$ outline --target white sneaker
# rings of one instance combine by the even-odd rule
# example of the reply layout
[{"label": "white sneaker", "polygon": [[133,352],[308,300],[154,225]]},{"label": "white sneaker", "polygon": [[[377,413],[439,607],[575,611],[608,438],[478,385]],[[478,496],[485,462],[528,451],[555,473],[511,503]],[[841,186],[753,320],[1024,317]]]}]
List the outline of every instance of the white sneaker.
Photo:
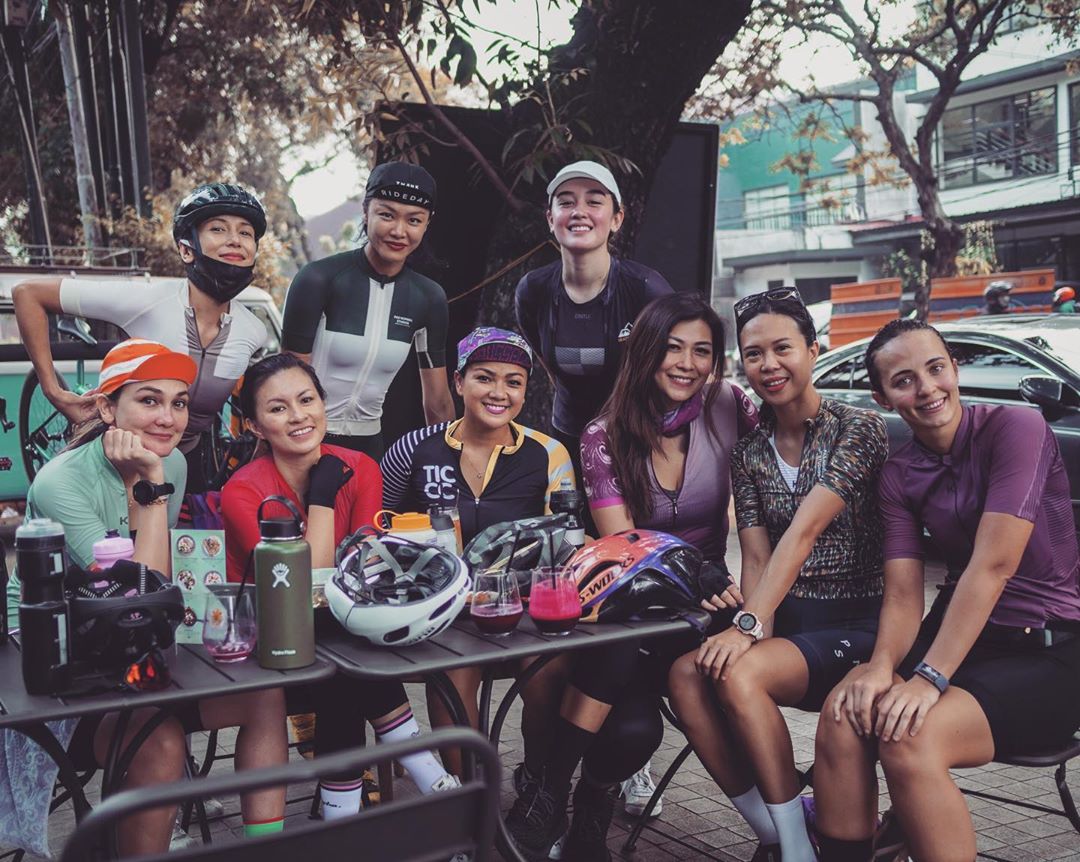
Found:
[{"label": "white sneaker", "polygon": [[225,811],[225,804],[220,800],[213,797],[208,797],[203,800],[204,809],[208,819],[218,818],[224,815]]},{"label": "white sneaker", "polygon": [[458,777],[449,773],[446,773],[434,782],[431,787],[431,792],[434,793],[451,790],[461,786],[461,782]]},{"label": "white sneaker", "polygon": [[180,824],[175,822],[170,840],[170,851],[173,851],[194,846],[200,842],[196,839],[180,828]]},{"label": "white sneaker", "polygon": [[[650,773],[651,767],[651,759],[636,773],[628,779],[622,782],[620,795],[625,797],[625,811],[632,816],[639,816],[643,813],[656,790],[656,786]],[[651,813],[651,818],[661,815],[663,796],[657,799],[656,804]]]},{"label": "white sneaker", "polygon": [[569,828],[567,832],[563,833],[550,849],[548,855],[548,860],[561,860],[562,858],[564,846],[569,834]]}]

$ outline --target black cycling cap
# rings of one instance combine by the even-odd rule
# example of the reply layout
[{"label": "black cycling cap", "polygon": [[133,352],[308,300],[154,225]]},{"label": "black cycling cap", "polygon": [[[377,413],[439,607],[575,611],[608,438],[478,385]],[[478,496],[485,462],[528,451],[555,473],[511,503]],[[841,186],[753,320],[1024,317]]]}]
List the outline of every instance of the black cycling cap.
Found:
[{"label": "black cycling cap", "polygon": [[365,191],[364,199],[377,198],[422,207],[434,212],[437,196],[436,183],[431,174],[420,166],[401,161],[381,163],[371,171]]}]

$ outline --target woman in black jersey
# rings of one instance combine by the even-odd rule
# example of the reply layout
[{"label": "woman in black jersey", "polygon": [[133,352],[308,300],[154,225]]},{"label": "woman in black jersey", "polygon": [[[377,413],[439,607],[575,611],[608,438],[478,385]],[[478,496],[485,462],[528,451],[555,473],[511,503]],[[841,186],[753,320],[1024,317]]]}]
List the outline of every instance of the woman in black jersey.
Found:
[{"label": "woman in black jersey", "polygon": [[425,419],[430,423],[453,419],[455,411],[444,366],[449,307],[442,286],[409,268],[408,259],[420,246],[434,211],[436,196],[435,180],[424,168],[402,162],[389,162],[372,169],[363,202],[366,243],[360,248],[307,264],[294,278],[286,299],[283,326],[283,349],[312,364],[327,392],[328,441],[381,459],[384,449],[381,431],[382,404],[389,386],[413,344],[419,361]]},{"label": "woman in black jersey", "polygon": [[579,481],[581,477],[579,441],[582,430],[597,415],[613,389],[621,353],[620,344],[626,339],[639,312],[654,298],[673,291],[663,276],[646,266],[611,255],[608,242],[620,229],[624,216],[619,188],[609,169],[593,161],[578,161],[561,169],[548,186],[548,225],[561,250],[561,260],[527,273],[516,286],[515,309],[519,327],[554,379],[555,389],[552,422],[554,434],[571,453]]}]

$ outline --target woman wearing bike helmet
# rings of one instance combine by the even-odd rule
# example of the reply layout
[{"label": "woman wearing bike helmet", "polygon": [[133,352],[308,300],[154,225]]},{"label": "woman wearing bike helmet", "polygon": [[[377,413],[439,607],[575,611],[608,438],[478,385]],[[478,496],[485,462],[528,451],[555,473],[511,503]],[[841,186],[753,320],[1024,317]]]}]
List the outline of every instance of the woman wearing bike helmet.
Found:
[{"label": "woman wearing bike helmet", "polygon": [[877,413],[822,399],[810,380],[818,351],[812,319],[795,288],[777,288],[741,299],[735,306],[738,339],[747,379],[763,403],[759,427],[736,444],[731,457],[732,481],[742,557],[741,589],[746,599],[732,626],[675,662],[669,678],[675,709],[701,762],[753,828],[761,844],[754,859],[812,862],[814,856],[806,828],[792,746],[780,705],[816,711],[834,686],[852,666],[868,658],[873,647],[882,590],[881,536],[876,479],[889,450],[884,422]]},{"label": "woman wearing bike helmet", "polygon": [[[197,364],[188,356],[155,342],[131,338],[112,348],[103,360],[95,399],[97,416],[62,453],[43,467],[30,487],[27,502],[29,516],[50,518],[63,525],[70,561],[86,570],[94,563],[92,547],[109,529],[134,536],[134,560],[166,575],[170,572],[169,528],[176,523],[186,471],[185,460],[176,448],[187,426],[191,388],[197,378]],[[287,760],[283,692],[276,690],[221,697],[185,705],[177,716],[158,727],[135,756],[126,786],[135,787],[179,780],[183,774],[186,731],[240,726],[236,747],[237,768],[245,769],[282,764]],[[77,764],[89,768],[104,763],[117,721],[117,715],[60,721],[54,730]],[[127,819],[120,830],[119,849],[125,856],[166,850],[175,811],[153,810]],[[241,803],[246,832],[253,835],[280,829],[284,812],[284,788],[246,793]],[[136,711],[125,733],[126,744],[156,710]],[[9,594],[8,607],[18,607],[18,581],[14,576],[15,596]]]},{"label": "woman wearing bike helmet", "polygon": [[[533,355],[526,341],[517,333],[493,327],[479,327],[459,342],[455,385],[464,405],[463,419],[429,426],[406,435],[391,447],[383,459],[384,507],[404,511],[427,511],[430,505],[458,506],[464,543],[490,525],[546,514],[552,492],[575,484],[568,452],[558,441],[514,422],[523,407]],[[557,693],[563,682],[558,662],[534,677],[525,689],[523,726],[527,762],[542,757],[546,746],[545,732],[557,708]],[[479,668],[465,668],[448,672],[475,726],[478,722],[477,696],[482,674]],[[429,689],[428,712],[434,727],[450,725],[453,720],[435,691]],[[460,771],[460,759],[455,751],[444,754],[453,771]]]},{"label": "woman wearing bike helmet", "polygon": [[198,492],[208,490],[203,448],[215,420],[254,355],[268,340],[265,325],[236,298],[252,281],[258,245],[268,226],[260,200],[240,186],[218,182],[197,187],[178,204],[173,219],[173,237],[188,276],[183,282],[160,280],[146,285],[126,279],[38,278],[18,284],[12,295],[20,333],[46,398],[75,424],[95,414],[95,398],[66,390],[53,368],[47,314],[68,314],[112,323],[124,330],[129,337],[151,339],[192,357],[198,368],[189,409],[190,420],[179,446],[188,461],[187,491]]},{"label": "woman wearing bike helmet", "polygon": [[421,167],[400,161],[377,165],[370,174],[363,200],[364,246],[305,265],[295,277],[289,290],[284,311],[283,348],[312,364],[326,389],[330,442],[381,458],[385,450],[380,425],[385,394],[413,344],[419,362],[424,414],[428,423],[453,419],[455,414],[445,369],[448,304],[442,286],[409,268],[410,256],[420,248],[437,204],[434,178]]},{"label": "woman wearing bike helmet", "polygon": [[[719,378],[724,352],[723,324],[707,302],[695,293],[672,293],[654,300],[638,315],[625,350],[632,361],[623,362],[612,393],[599,418],[587,425],[581,439],[582,468],[591,512],[601,536],[637,528],[673,533],[722,565],[728,531],[729,457],[734,443],[757,424],[757,411],[741,389]],[[582,776],[574,792],[574,817],[564,851],[567,859],[608,859],[605,840],[618,783],[623,782],[628,806],[639,814],[653,792],[647,762],[663,734],[658,699],[665,690],[670,662],[699,642],[695,635],[659,642],[621,644],[577,654],[547,762],[527,777],[544,775],[544,780],[527,782],[508,818],[507,826],[524,851],[542,856],[565,827],[571,776],[583,757]],[[726,599],[733,606],[740,595],[733,586]]]},{"label": "woman wearing bike helmet", "polygon": [[[306,534],[314,569],[334,566],[335,547],[359,528],[370,524],[380,505],[381,481],[376,464],[365,454],[325,443],[327,419],[324,389],[311,366],[289,353],[266,358],[249,368],[239,395],[246,426],[267,446],[267,452],[236,472],[222,490],[222,510],[225,519],[228,580],[241,581],[260,536],[257,517],[258,507],[268,496],[277,495],[290,500],[306,521]],[[316,753],[344,750],[363,739],[363,721],[369,721],[382,741],[404,740],[419,732],[402,684],[395,682],[355,682],[339,675],[326,683],[289,694],[289,714],[316,712]],[[323,815],[327,820],[354,814],[360,809],[361,776],[346,775],[322,784]],[[423,794],[456,785],[429,752],[404,757],[402,762]]]},{"label": "woman wearing bike helmet", "polygon": [[[818,726],[814,783],[823,860],[869,859],[878,808],[874,760],[881,761],[893,807],[912,857],[930,862],[976,858],[976,837],[967,806],[949,771],[1013,755],[1048,750],[1069,740],[1080,725],[1080,566],[1068,478],[1056,437],[1037,410],[1003,405],[968,405],[961,402],[957,366],[939,332],[915,320],[895,320],[884,327],[869,344],[865,359],[875,401],[907,422],[914,437],[889,457],[881,473],[881,512],[885,527],[885,597],[877,642],[870,660],[849,673],[824,705]],[[924,531],[947,564],[947,582],[924,620]]]},{"label": "woman wearing bike helmet", "polygon": [[623,346],[641,309],[653,299],[673,291],[663,276],[644,265],[612,255],[608,243],[621,228],[624,215],[619,187],[609,168],[593,161],[580,161],[562,167],[547,187],[549,228],[560,249],[560,260],[529,272],[518,283],[515,294],[515,310],[519,328],[554,379],[555,389],[552,417],[553,432],[571,454],[580,478],[579,439],[586,425],[599,413],[614,386]]}]

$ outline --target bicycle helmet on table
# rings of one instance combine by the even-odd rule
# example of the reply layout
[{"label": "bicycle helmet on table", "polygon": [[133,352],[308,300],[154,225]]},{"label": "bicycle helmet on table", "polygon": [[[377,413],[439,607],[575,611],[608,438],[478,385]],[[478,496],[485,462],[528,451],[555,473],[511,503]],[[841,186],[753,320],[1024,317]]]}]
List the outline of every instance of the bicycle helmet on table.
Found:
[{"label": "bicycle helmet on table", "polygon": [[372,644],[397,647],[414,644],[436,635],[450,625],[464,607],[471,584],[467,566],[461,558],[437,546],[421,544],[365,527],[346,539],[337,550],[337,571],[326,584],[325,594],[333,616],[348,631]]},{"label": "bicycle helmet on table", "polygon": [[645,530],[628,530],[602,538],[578,551],[569,562],[576,579],[581,599],[583,622],[614,622],[697,609],[701,596],[702,554],[693,546],[674,536],[662,532]]},{"label": "bicycle helmet on table", "polygon": [[161,573],[129,560],[120,560],[104,572],[86,572],[73,567],[64,578],[71,619],[72,645],[71,654],[78,672],[116,676],[121,683],[137,689],[161,687],[169,681],[167,667],[159,651],[173,645],[176,629],[184,615],[184,604],[180,588],[170,582]]},{"label": "bicycle helmet on table", "polygon": [[578,549],[566,537],[570,519],[569,514],[541,516],[497,523],[480,531],[465,547],[463,557],[473,573],[487,569],[508,570],[514,573],[522,596],[527,596],[531,586],[531,573],[534,568],[564,565]]}]

